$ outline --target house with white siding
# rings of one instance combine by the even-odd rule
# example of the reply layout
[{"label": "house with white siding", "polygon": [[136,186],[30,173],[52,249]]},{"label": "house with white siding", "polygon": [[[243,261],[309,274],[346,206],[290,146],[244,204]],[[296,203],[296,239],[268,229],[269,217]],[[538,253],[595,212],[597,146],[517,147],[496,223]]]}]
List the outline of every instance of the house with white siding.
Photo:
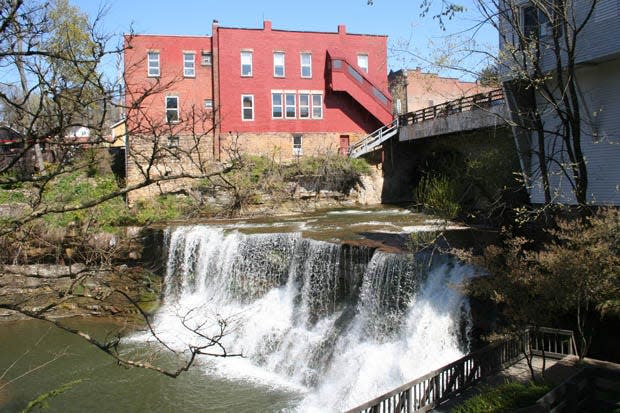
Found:
[{"label": "house with white siding", "polygon": [[[572,146],[565,143],[567,123],[562,121],[562,110],[557,108],[558,102],[562,103],[562,97],[575,98],[570,105],[577,108],[579,144],[575,147],[582,151],[587,172],[586,203],[594,205],[620,205],[620,0],[568,0],[561,2],[554,0],[533,0],[527,1],[505,0],[500,15],[500,49],[503,61],[500,67],[507,99],[515,125],[513,129],[524,177],[527,182],[531,203],[544,204],[546,200],[542,176],[546,168],[549,186],[547,199],[554,203],[577,204]],[[568,92],[566,76],[574,72],[575,88]],[[562,11],[556,8],[558,3],[569,3]],[[544,79],[534,87],[531,78]],[[566,67],[570,61],[575,63],[573,71]],[[574,59],[567,59],[570,50],[574,51]],[[562,12],[566,15],[554,20],[555,15]],[[528,84],[524,86],[524,78],[528,79]]]}]

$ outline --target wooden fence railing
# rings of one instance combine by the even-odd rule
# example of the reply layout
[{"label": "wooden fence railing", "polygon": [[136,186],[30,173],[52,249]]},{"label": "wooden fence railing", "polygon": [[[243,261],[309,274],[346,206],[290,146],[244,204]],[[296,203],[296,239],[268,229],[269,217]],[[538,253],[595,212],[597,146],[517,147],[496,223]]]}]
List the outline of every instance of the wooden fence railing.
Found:
[{"label": "wooden fence railing", "polygon": [[399,117],[401,126],[405,126],[440,117],[444,117],[454,113],[469,111],[475,109],[487,109],[494,105],[504,101],[503,89],[496,89],[489,92],[477,94],[457,99],[440,104],[404,114]]},{"label": "wooden fence railing", "polygon": [[482,379],[498,372],[523,358],[523,351],[531,346],[532,354],[541,354],[545,350],[545,355],[550,357],[564,355],[574,354],[575,345],[572,331],[545,328],[534,331],[526,331],[518,337],[493,344],[427,374],[353,409],[347,411],[347,413],[400,413],[427,412],[453,396],[472,386]]}]

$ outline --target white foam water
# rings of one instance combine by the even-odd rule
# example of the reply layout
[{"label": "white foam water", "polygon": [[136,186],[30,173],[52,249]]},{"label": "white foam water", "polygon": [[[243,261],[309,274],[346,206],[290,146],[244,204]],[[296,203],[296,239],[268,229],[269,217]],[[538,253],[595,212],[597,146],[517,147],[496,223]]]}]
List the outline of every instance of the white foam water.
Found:
[{"label": "white foam water", "polygon": [[221,341],[228,353],[243,353],[243,358],[205,358],[201,365],[208,373],[232,379],[250,380],[269,386],[286,387],[303,394],[294,411],[322,412],[339,411],[351,408],[460,357],[469,349],[467,339],[470,320],[468,302],[454,286],[462,282],[471,272],[468,267],[445,257],[435,258],[391,254],[301,238],[299,233],[249,235],[208,226],[185,226],[167,230],[167,257],[164,302],[154,321],[154,328],[162,339],[179,349],[209,343],[190,330],[197,330],[206,335],[215,334],[224,326],[225,335]]}]

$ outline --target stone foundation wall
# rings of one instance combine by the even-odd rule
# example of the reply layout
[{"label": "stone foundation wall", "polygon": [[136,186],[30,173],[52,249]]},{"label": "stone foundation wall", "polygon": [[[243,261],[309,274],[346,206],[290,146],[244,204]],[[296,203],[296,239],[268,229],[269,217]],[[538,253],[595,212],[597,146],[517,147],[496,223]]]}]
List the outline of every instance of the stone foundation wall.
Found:
[{"label": "stone foundation wall", "polygon": [[189,187],[194,180],[190,176],[199,176],[214,170],[213,143],[213,135],[202,136],[200,139],[190,135],[180,135],[177,141],[166,137],[130,136],[127,153],[127,186],[136,185],[145,180],[147,175],[154,179],[163,177],[184,176],[178,179],[158,182],[131,192],[128,196],[128,202],[131,206],[136,200],[150,198],[163,193],[175,192]]},{"label": "stone foundation wall", "polygon": [[[293,160],[300,156],[321,156],[340,153],[340,135],[349,135],[349,144],[351,145],[367,135],[363,133],[345,132],[295,133],[281,132],[267,132],[265,133],[248,133],[223,135],[220,139],[222,151],[222,160],[229,159],[232,152],[248,155],[262,155],[279,162],[284,162]],[[301,153],[297,155],[293,149],[293,135],[302,135]]]}]

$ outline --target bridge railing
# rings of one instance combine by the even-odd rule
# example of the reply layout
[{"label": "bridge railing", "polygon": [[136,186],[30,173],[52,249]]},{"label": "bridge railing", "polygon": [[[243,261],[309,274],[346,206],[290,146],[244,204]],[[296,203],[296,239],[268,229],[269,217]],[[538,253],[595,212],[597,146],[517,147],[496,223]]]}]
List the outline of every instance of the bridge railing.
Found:
[{"label": "bridge railing", "polygon": [[[555,354],[557,356],[574,354],[575,349],[573,333],[567,330],[544,329],[528,330],[517,337],[493,344],[427,374],[351,410],[345,413],[401,413],[424,412],[430,411],[449,398],[471,387],[484,378],[494,374],[524,358],[524,349],[531,348],[533,354],[545,350],[547,355]],[[552,353],[546,349],[553,349]]]},{"label": "bridge railing", "polygon": [[504,100],[503,89],[496,89],[489,92],[472,95],[464,97],[447,102],[404,114],[400,116],[400,125],[404,126],[438,118],[447,116],[455,113],[464,112],[476,109],[488,109],[492,106],[501,102]]}]

